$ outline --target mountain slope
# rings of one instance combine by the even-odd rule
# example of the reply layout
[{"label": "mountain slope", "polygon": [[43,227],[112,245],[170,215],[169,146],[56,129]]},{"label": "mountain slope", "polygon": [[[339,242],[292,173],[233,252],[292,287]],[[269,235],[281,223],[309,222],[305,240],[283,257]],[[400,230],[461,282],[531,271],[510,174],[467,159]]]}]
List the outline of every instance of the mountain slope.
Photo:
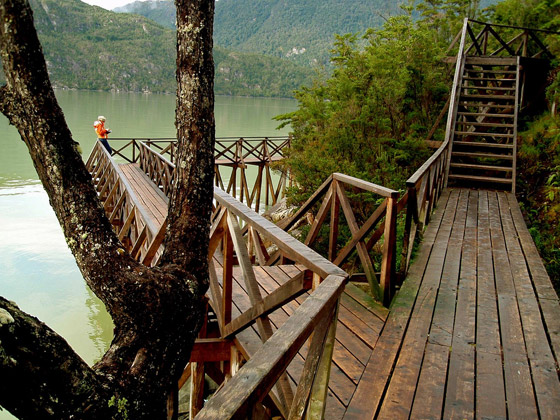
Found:
[{"label": "mountain slope", "polygon": [[151,1],[136,1],[113,9],[113,11],[120,13],[128,13],[141,15],[146,17],[167,28],[174,29],[176,20],[175,13],[176,15],[175,5],[173,0],[153,0]]},{"label": "mountain slope", "polygon": [[175,88],[175,37],[174,33],[141,16],[117,14],[98,7],[88,5],[78,0],[30,0],[34,15],[35,23],[44,51],[52,81],[55,86],[86,89],[173,92]]},{"label": "mountain slope", "polygon": [[[75,0],[30,0],[34,13],[35,25],[42,44],[52,83],[55,87],[96,90],[166,92],[172,93],[176,90],[175,71],[175,31],[164,27],[142,16],[116,13]],[[291,96],[293,90],[310,81],[314,71],[281,60],[247,53],[237,53],[217,47],[213,50],[216,69],[215,90],[216,94],[232,94],[254,96]]]},{"label": "mountain slope", "polygon": [[262,0],[256,3],[250,0],[221,0],[216,3],[215,38],[217,44],[235,50],[261,53],[281,57],[290,57],[298,62],[309,63],[317,60],[323,63],[328,60],[328,52],[331,48],[334,33],[344,34],[364,31],[368,28],[381,26],[383,20],[382,16],[394,15],[400,11],[399,6],[404,1],[396,0],[316,0],[303,2],[299,0]]},{"label": "mountain slope", "polygon": [[[327,62],[334,34],[354,33],[381,25],[383,17],[398,13],[404,0],[370,0],[366,2],[358,0],[269,0],[221,0],[216,2],[214,37],[215,44],[232,50],[264,54],[279,57],[289,58],[294,61],[307,64],[319,61],[323,63]],[[115,9],[115,11],[143,15],[167,27],[175,27],[175,8],[173,0],[153,0],[151,1],[137,1]]]}]

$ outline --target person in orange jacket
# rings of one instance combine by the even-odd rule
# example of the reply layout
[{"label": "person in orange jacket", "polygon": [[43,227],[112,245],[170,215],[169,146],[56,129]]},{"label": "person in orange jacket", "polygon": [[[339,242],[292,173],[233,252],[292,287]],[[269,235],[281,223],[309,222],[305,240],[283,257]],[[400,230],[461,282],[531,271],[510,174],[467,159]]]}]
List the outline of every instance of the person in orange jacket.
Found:
[{"label": "person in orange jacket", "polygon": [[98,116],[98,118],[95,122],[93,127],[97,135],[98,140],[101,142],[110,154],[113,152],[108,142],[108,134],[111,133],[111,130],[105,128],[105,124],[106,118],[103,116]]}]

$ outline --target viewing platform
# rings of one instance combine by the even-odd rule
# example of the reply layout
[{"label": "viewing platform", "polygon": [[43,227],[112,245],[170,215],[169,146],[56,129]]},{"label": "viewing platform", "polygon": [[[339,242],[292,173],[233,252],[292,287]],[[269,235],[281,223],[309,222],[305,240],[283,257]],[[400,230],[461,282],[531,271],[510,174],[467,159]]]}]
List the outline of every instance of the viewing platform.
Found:
[{"label": "viewing platform", "polygon": [[[408,179],[404,193],[334,172],[295,214],[275,225],[261,214],[260,203],[270,207],[279,201],[290,174],[271,175],[270,163],[280,160],[289,139],[240,139],[217,143],[214,200],[209,254],[210,284],[206,319],[177,389],[169,397],[169,419],[179,418],[178,391],[190,381],[189,418],[204,419],[435,419],[555,419],[560,411],[560,303],[515,199],[516,124],[523,90],[520,59],[501,60],[497,71],[496,56],[503,52],[532,60],[543,53],[531,54],[534,35],[526,30],[506,43],[489,24],[466,20],[458,41],[455,76],[451,93],[445,139],[431,157]],[[169,140],[127,140],[124,147],[116,146],[113,157],[98,142],[86,164],[115,232],[132,256],[148,266],[156,264],[162,251],[169,194],[173,186],[175,143]],[[309,230],[302,243],[287,232],[303,219],[309,220]],[[313,250],[322,229],[327,234],[323,241],[324,256]],[[458,159],[488,159],[487,148],[498,162],[494,165]],[[508,109],[497,117],[511,119],[514,123],[489,122],[501,109],[497,103]],[[371,205],[356,208],[353,196],[366,197]],[[488,79],[491,86],[463,83],[463,79]],[[338,242],[343,219],[348,232],[343,245]],[[205,380],[219,385],[217,391],[209,397]],[[459,181],[466,180],[483,188],[462,188]],[[256,173],[252,184],[245,171],[252,165]],[[464,100],[478,90],[475,105]],[[343,269],[358,267],[364,272],[349,274]],[[498,97],[501,86],[509,98]],[[477,36],[472,25],[483,25]],[[501,77],[482,77],[487,72]]]}]

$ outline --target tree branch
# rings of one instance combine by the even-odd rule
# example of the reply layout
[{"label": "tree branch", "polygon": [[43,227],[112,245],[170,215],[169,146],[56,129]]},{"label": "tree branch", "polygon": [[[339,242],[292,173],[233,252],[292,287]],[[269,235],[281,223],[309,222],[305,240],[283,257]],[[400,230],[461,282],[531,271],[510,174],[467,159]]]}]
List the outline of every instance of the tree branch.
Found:
[{"label": "tree branch", "polygon": [[[108,403],[110,394],[86,363],[72,350],[65,340],[40,321],[22,311],[14,304],[0,297],[0,378],[0,404],[21,419],[54,418],[75,418],[74,413],[82,413],[79,418],[88,419],[111,418]],[[19,403],[25,395],[26,404]]]}]

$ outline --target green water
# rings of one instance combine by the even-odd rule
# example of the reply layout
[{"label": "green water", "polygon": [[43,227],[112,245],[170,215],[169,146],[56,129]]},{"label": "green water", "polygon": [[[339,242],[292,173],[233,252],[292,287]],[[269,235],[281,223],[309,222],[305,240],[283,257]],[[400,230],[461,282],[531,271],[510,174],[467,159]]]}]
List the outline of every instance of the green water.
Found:
[{"label": "green water", "polygon": [[[2,150],[0,154],[0,295],[17,303],[20,308],[39,318],[64,337],[80,356],[90,364],[99,359],[109,345],[112,335],[112,323],[102,304],[87,288],[67,247],[58,222],[48,202],[47,196],[38,180],[26,148],[14,127],[9,126],[6,118],[0,115],[0,143]],[[65,91],[58,91],[57,96],[75,140],[79,142],[86,159],[95,142],[93,123],[99,114],[107,117],[106,126],[112,129],[114,137],[175,137],[174,119],[175,97],[170,95]],[[287,134],[287,130],[275,130],[278,123],[270,119],[276,115],[294,110],[297,104],[294,100],[233,97],[217,97],[215,106],[216,132],[218,137],[274,136]],[[5,412],[0,412],[0,419],[14,418]]]}]

